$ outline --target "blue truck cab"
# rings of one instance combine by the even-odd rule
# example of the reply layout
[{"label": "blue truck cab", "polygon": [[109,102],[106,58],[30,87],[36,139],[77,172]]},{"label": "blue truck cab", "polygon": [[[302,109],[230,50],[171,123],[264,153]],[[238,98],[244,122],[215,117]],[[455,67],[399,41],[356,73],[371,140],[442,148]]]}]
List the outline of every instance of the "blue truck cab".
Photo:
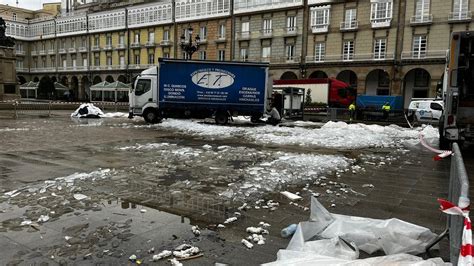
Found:
[{"label": "blue truck cab", "polygon": [[268,78],[268,63],[254,63],[165,59],[160,58],[158,65],[143,71],[137,78],[129,96],[129,116],[141,116],[149,123],[157,123],[167,117],[193,117],[204,118],[213,116],[217,124],[226,124],[231,116],[243,115],[258,119],[264,114],[270,94]]}]

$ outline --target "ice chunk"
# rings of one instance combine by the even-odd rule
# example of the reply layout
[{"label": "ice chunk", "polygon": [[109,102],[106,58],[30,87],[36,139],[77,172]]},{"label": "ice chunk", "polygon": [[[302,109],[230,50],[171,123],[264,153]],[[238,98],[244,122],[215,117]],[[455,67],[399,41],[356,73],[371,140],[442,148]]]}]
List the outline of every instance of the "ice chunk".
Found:
[{"label": "ice chunk", "polygon": [[293,193],[286,191],[282,191],[284,192],[279,192],[283,195],[292,201],[297,200],[303,199],[302,198],[302,197]]}]

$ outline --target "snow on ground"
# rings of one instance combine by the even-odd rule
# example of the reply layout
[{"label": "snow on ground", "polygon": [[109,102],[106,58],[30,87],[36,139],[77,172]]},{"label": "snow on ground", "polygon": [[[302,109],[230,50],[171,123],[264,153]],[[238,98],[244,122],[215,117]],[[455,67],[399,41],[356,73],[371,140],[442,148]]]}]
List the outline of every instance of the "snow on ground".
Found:
[{"label": "snow on ground", "polygon": [[27,131],[31,129],[27,128],[10,128],[6,127],[8,128],[0,128],[0,132],[4,132],[17,131]]},{"label": "snow on ground", "polygon": [[313,129],[298,127],[279,127],[269,126],[249,127],[221,126],[209,124],[198,123],[197,121],[168,119],[156,127],[170,128],[178,130],[188,134],[206,137],[213,139],[222,139],[234,137],[244,138],[257,143],[268,144],[291,145],[311,146],[342,149],[354,149],[374,147],[395,147],[401,144],[410,145],[417,145],[420,132],[422,132],[428,141],[433,142],[438,139],[438,134],[437,130],[431,126],[427,126],[410,129],[404,128],[394,125],[386,126],[358,124],[349,124],[342,122],[329,122],[325,124],[320,128]]},{"label": "snow on ground", "polygon": [[105,114],[101,117],[108,118],[127,118],[129,114],[128,113],[120,112],[109,112],[107,113],[103,113]]}]

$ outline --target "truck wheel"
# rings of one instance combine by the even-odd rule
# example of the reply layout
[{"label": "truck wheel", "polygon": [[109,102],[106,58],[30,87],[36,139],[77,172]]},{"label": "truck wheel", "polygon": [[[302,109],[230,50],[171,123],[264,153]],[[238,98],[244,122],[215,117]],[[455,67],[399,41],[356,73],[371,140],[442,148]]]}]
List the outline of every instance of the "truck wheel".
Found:
[{"label": "truck wheel", "polygon": [[157,123],[161,122],[162,119],[158,114],[157,110],[156,110],[152,108],[147,108],[149,109],[146,109],[143,115],[144,119],[147,123]]},{"label": "truck wheel", "polygon": [[215,120],[216,124],[224,125],[228,123],[228,113],[224,111],[217,111],[215,115]]}]

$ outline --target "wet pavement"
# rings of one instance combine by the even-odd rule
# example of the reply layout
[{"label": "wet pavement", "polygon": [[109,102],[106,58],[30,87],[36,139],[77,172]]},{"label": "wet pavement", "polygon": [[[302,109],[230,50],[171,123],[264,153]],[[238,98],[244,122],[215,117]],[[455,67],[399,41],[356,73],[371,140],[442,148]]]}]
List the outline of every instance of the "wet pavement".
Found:
[{"label": "wet pavement", "polygon": [[[171,250],[184,243],[199,247],[203,256],[182,262],[189,265],[209,265],[217,262],[233,265],[249,264],[254,265],[275,260],[278,249],[285,248],[289,240],[280,237],[280,230],[289,224],[307,220],[310,196],[316,196],[330,211],[335,213],[385,219],[394,217],[427,227],[439,234],[445,228],[445,216],[439,212],[436,197],[447,197],[449,161],[432,161],[433,154],[417,145],[408,147],[375,147],[355,149],[338,149],[286,144],[272,144],[247,141],[237,135],[221,138],[190,134],[176,129],[146,125],[141,119],[114,118],[79,120],[68,117],[69,112],[57,112],[51,117],[21,117],[17,119],[0,118],[0,191],[3,195],[0,199],[0,264],[111,264],[128,265],[130,255],[135,255],[145,264],[170,264],[166,259],[152,263],[152,257],[163,250]],[[265,243],[248,250],[240,241],[249,235],[244,230],[250,226],[258,226],[260,222],[270,223]],[[294,204],[277,193],[284,190],[299,193],[304,199]],[[447,258],[446,241],[442,241],[440,255]],[[236,217],[237,221],[223,225],[226,218]],[[200,228],[200,235],[193,234],[192,225]]]}]

